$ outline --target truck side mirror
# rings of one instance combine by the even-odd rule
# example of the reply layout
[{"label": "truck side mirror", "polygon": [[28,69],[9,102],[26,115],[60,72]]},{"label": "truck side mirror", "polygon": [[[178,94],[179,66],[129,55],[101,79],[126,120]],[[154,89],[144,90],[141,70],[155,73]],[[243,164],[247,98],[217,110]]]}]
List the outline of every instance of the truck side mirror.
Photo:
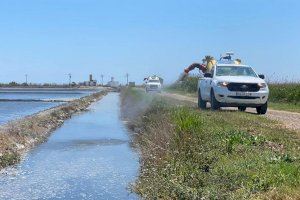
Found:
[{"label": "truck side mirror", "polygon": [[265,76],[262,74],[257,75],[260,77],[258,78],[265,79]]},{"label": "truck side mirror", "polygon": [[208,78],[212,78],[212,74],[210,73],[206,73],[205,72],[204,77]]}]

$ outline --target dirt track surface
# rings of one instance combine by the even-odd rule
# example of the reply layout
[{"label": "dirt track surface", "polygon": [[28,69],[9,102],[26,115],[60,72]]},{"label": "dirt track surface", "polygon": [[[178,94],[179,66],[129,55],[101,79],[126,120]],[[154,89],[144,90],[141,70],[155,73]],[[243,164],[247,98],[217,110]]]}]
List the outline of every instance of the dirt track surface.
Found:
[{"label": "dirt track surface", "polygon": [[[300,113],[289,112],[287,111],[283,111],[268,109],[268,111],[266,115],[262,115],[270,119],[275,120],[279,122],[285,127],[292,130],[300,131]],[[165,96],[179,100],[194,103],[192,104],[197,104],[197,98],[178,94],[170,93],[162,93],[163,96]],[[256,113],[256,110],[252,108],[248,108],[246,112],[251,113]],[[224,108],[224,110],[227,109],[234,110],[238,110],[234,108]]]}]

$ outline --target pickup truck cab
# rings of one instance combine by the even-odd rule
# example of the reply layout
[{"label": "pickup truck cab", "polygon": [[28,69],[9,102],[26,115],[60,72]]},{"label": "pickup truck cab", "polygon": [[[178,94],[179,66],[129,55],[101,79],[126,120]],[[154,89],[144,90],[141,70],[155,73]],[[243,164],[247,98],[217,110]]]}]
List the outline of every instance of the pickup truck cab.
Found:
[{"label": "pickup truck cab", "polygon": [[257,114],[264,114],[267,112],[269,91],[268,86],[264,80],[264,75],[258,75],[251,67],[246,65],[236,64],[233,62],[227,62],[225,63],[217,63],[212,69],[209,73],[205,73],[203,78],[200,78],[198,84],[198,107],[202,109],[206,108],[208,102],[210,102],[212,110],[216,110],[222,107],[237,107],[241,111],[245,111],[247,107],[256,108]]}]

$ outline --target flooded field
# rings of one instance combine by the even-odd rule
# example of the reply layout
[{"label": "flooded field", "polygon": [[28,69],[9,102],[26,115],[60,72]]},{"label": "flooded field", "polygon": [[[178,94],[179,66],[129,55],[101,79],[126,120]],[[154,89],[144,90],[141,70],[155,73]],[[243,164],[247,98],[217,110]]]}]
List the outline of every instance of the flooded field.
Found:
[{"label": "flooded field", "polygon": [[66,100],[78,98],[88,95],[95,92],[100,91],[101,90],[90,89],[92,90],[72,89],[0,89],[0,101],[3,100],[55,100]]},{"label": "flooded field", "polygon": [[62,103],[56,102],[0,102],[0,125],[12,120],[14,120],[35,113],[58,105]]},{"label": "flooded field", "polygon": [[[0,89],[0,125],[5,123],[11,120],[14,120],[25,116],[30,115],[43,110],[56,106],[60,104],[65,100],[69,100],[79,98],[101,90],[84,90],[74,89],[70,90],[62,89]],[[45,102],[42,100],[55,100],[59,102]]]},{"label": "flooded field", "polygon": [[92,104],[89,111],[85,113],[79,114],[66,121],[63,126],[54,132],[47,142],[32,150],[19,165],[6,171],[0,175],[0,199],[134,199],[138,198],[127,189],[130,183],[134,182],[138,171],[138,156],[129,146],[127,130],[122,122],[119,118],[119,96],[115,93],[106,95],[100,102]]}]

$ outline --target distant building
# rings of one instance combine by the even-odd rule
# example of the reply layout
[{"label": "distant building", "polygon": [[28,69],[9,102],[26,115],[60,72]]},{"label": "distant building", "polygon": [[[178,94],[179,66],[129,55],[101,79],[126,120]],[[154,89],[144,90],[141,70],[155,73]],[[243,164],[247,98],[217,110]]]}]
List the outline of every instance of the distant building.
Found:
[{"label": "distant building", "polygon": [[89,80],[87,81],[85,81],[79,85],[88,86],[97,86],[97,80],[94,80],[92,74],[89,75]]},{"label": "distant building", "polygon": [[114,76],[113,78],[112,76],[111,81],[110,80],[107,84],[107,86],[112,87],[119,87],[119,82],[118,81],[114,81]]},{"label": "distant building", "polygon": [[129,82],[129,87],[135,87],[135,82]]},{"label": "distant building", "polygon": [[93,77],[91,73],[89,76],[89,81],[86,81],[84,82],[85,86],[96,86],[97,84],[97,80],[93,80]]}]

